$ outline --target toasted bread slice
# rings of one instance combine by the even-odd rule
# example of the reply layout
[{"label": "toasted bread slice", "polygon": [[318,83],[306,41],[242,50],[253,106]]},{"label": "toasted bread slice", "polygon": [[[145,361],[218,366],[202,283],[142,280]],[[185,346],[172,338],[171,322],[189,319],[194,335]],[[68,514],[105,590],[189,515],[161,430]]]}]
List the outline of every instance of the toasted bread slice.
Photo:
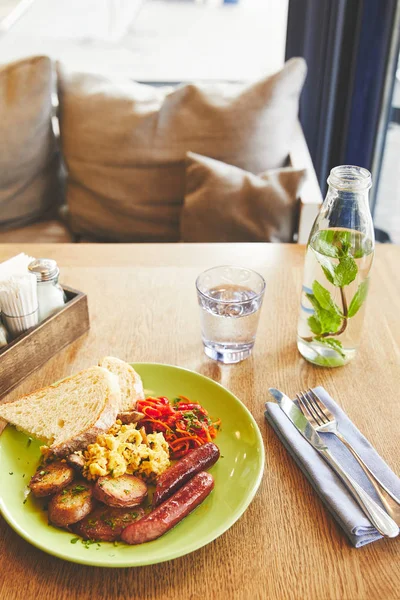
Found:
[{"label": "toasted bread slice", "polygon": [[131,365],[117,358],[108,356],[103,358],[99,363],[99,366],[107,369],[118,377],[119,383],[121,390],[121,404],[119,412],[120,413],[131,411],[135,409],[137,401],[144,398],[143,384],[141,378]]},{"label": "toasted bread slice", "polygon": [[0,405],[0,416],[26,433],[43,441],[49,446],[50,453],[61,457],[86,447],[90,443],[94,442],[98,434],[106,432],[113,424],[119,411],[121,402],[121,393],[117,377],[108,370],[95,365],[55,384],[23,397],[13,402]]}]

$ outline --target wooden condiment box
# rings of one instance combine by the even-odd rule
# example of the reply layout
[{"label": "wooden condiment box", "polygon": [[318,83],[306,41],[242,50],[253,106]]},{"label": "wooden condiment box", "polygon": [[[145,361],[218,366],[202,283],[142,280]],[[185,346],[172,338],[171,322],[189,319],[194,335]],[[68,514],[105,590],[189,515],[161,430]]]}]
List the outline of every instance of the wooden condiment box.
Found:
[{"label": "wooden condiment box", "polygon": [[5,347],[0,349],[0,398],[7,393],[34,371],[39,368],[60,350],[84,334],[90,328],[87,295],[81,292],[66,286],[62,286],[67,299],[65,306],[59,311],[43,321],[35,327],[17,337]]}]

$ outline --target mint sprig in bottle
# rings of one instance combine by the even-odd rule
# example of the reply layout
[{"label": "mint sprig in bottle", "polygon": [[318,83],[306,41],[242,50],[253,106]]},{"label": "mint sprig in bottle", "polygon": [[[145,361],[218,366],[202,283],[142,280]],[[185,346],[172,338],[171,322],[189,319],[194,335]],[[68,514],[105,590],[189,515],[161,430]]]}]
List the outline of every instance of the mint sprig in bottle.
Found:
[{"label": "mint sprig in bottle", "polygon": [[365,168],[344,165],[332,168],[328,181],[328,192],[320,211],[312,228],[307,246],[298,330],[298,348],[302,356],[312,363],[322,366],[333,367],[345,365],[355,356],[360,340],[369,283],[369,276],[374,254],[374,230],[369,205],[368,193],[371,186],[371,174]]}]

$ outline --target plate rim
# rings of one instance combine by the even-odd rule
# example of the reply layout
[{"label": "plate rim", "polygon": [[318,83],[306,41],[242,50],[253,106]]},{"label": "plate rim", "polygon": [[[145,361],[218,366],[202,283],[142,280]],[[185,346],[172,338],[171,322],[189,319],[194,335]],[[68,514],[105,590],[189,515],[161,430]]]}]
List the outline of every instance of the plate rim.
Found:
[{"label": "plate rim", "polygon": [[[172,552],[167,556],[154,560],[150,557],[135,561],[123,560],[112,563],[107,563],[103,560],[94,560],[89,554],[88,559],[82,558],[74,558],[56,550],[46,548],[43,543],[38,542],[15,521],[9,512],[0,493],[0,514],[14,531],[30,544],[44,552],[59,559],[69,562],[82,565],[106,568],[133,568],[158,564],[188,555],[198,550],[212,542],[232,527],[243,515],[253,500],[260,486],[263,477],[265,466],[265,450],[261,432],[253,415],[244,403],[226,387],[209,377],[191,369],[167,363],[151,362],[128,362],[132,366],[150,366],[171,368],[178,371],[183,371],[210,382],[231,396],[244,410],[253,426],[261,460],[257,476],[250,491],[235,512],[235,517],[212,531],[210,536],[189,550],[181,549]],[[7,428],[12,426],[7,424]]]}]

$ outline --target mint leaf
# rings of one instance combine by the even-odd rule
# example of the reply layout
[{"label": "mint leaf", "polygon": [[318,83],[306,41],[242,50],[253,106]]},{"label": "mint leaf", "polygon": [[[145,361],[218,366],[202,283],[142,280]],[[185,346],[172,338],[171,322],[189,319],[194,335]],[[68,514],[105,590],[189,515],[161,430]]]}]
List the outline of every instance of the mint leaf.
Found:
[{"label": "mint leaf", "polygon": [[326,277],[330,283],[334,283],[335,268],[334,266],[326,256],[325,254],[318,254],[320,253],[314,251],[315,255],[323,270]]},{"label": "mint leaf", "polygon": [[313,293],[315,297],[318,301],[321,307],[326,310],[342,316],[341,312],[338,307],[333,300],[329,291],[325,288],[316,280],[312,284]]},{"label": "mint leaf", "polygon": [[311,361],[318,366],[327,367],[339,367],[344,365],[345,363],[344,359],[338,355],[337,357],[331,357],[329,358],[322,355],[319,355]]},{"label": "mint leaf", "polygon": [[321,324],[317,316],[313,315],[308,318],[307,322],[310,329],[315,335],[317,335],[322,333],[321,329]]},{"label": "mint leaf", "polygon": [[346,358],[346,356],[344,352],[343,351],[343,347],[341,341],[337,339],[331,338],[324,338],[318,337],[318,342],[329,346],[335,350],[342,358]]},{"label": "mint leaf", "polygon": [[321,265],[324,273],[326,277],[330,283],[334,284],[334,269],[329,269]]},{"label": "mint leaf", "polygon": [[[339,261],[337,265],[332,264],[332,263],[325,253],[321,254],[317,252],[315,254],[318,261],[328,281],[337,287],[342,287],[352,282],[355,278],[358,272],[358,269],[353,257],[347,254],[349,247],[345,241],[342,246],[346,249],[346,253],[344,256],[342,249],[338,250]],[[332,248],[336,248],[333,245]]]},{"label": "mint leaf", "polygon": [[365,300],[368,292],[369,281],[368,279],[360,284],[349,306],[348,313],[349,318],[354,316],[358,311],[361,307]]},{"label": "mint leaf", "polygon": [[338,248],[326,239],[322,238],[319,238],[318,243],[318,252],[319,252],[325,256],[331,257],[334,258],[338,258],[339,255]]},{"label": "mint leaf", "polygon": [[314,239],[313,246],[317,251],[332,258],[340,258],[350,254],[355,258],[360,258],[371,253],[373,249],[373,244],[372,240],[356,231],[328,229],[320,231]]},{"label": "mint leaf", "polygon": [[339,258],[347,255],[352,245],[353,233],[350,231],[330,229],[319,232],[316,246],[319,252],[333,258]]},{"label": "mint leaf", "polygon": [[339,263],[334,269],[334,277],[333,284],[339,287],[343,287],[350,284],[356,278],[358,271],[357,265],[354,260],[351,256],[346,256],[339,259]]},{"label": "mint leaf", "polygon": [[339,329],[341,325],[342,319],[340,315],[335,312],[324,309],[320,304],[316,297],[312,294],[306,294],[315,311],[315,315],[320,323],[321,329],[321,333],[336,333]]}]

